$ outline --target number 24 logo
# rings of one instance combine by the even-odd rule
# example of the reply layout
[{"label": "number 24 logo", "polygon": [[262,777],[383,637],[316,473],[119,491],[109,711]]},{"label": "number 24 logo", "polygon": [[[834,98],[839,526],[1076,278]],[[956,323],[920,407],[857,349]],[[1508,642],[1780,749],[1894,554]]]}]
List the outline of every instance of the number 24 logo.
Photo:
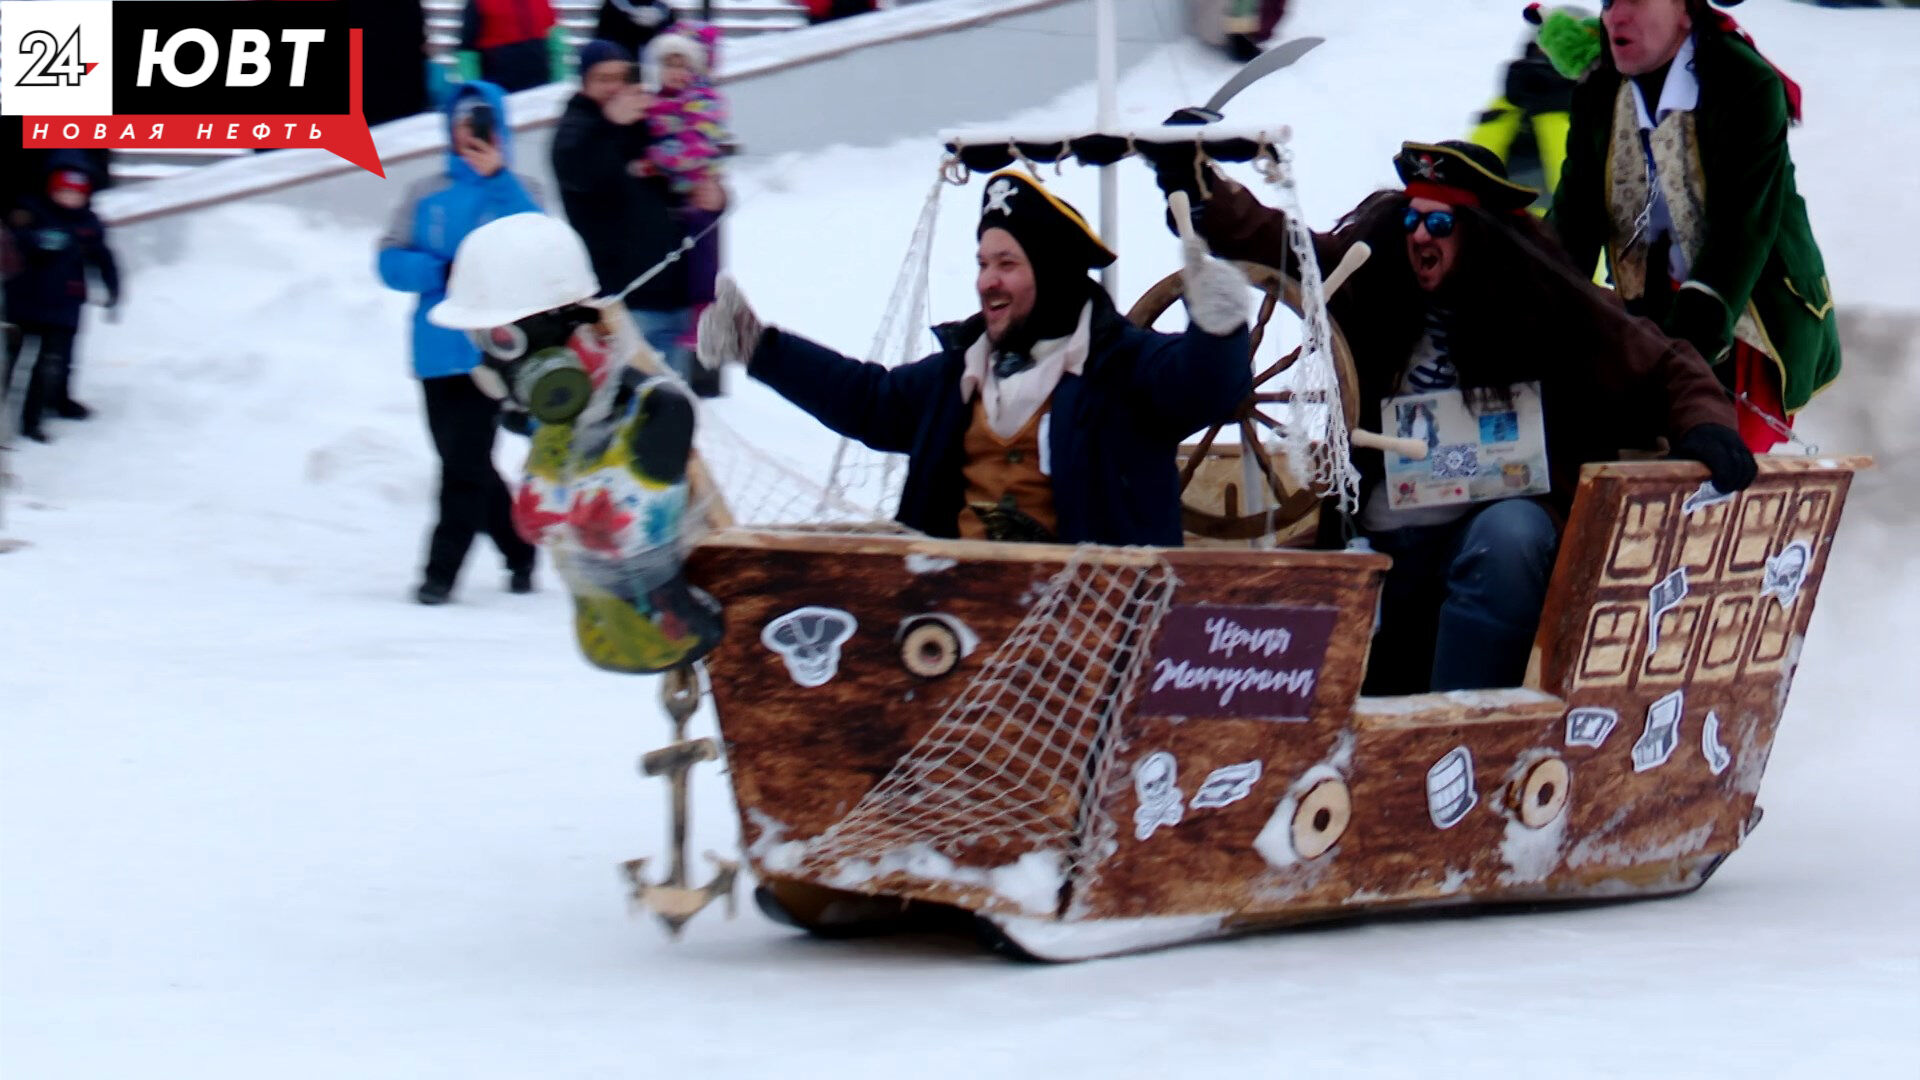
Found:
[{"label": "number 24 logo", "polygon": [[91,67],[80,60],[79,28],[75,27],[64,42],[59,42],[51,31],[37,30],[27,34],[21,39],[20,49],[23,54],[32,54],[34,58],[17,83],[19,87],[76,87]]}]

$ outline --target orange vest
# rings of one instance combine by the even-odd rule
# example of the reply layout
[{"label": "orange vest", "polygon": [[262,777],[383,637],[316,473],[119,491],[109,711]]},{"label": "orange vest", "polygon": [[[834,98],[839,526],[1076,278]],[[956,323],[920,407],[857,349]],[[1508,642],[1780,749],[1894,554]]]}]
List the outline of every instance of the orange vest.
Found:
[{"label": "orange vest", "polygon": [[[976,504],[1008,505],[1034,518],[1050,532],[1058,532],[1050,477],[1041,471],[1041,419],[1049,415],[1050,405],[1043,405],[1011,439],[1002,439],[991,429],[986,414],[983,395],[976,395],[971,423],[964,436],[966,497],[968,508]],[[988,539],[986,526],[979,513],[963,508],[958,526],[962,539]]]}]

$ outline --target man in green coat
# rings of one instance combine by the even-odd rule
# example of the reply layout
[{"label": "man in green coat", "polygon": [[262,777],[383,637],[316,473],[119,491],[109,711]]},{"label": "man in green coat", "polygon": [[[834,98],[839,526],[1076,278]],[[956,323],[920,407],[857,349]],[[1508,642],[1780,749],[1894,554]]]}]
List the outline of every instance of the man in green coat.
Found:
[{"label": "man in green coat", "polygon": [[1777,444],[1792,415],[1838,374],[1841,355],[1828,280],[1796,183],[1786,133],[1799,114],[1799,88],[1758,53],[1731,19],[1702,0],[1605,0],[1598,29],[1604,46],[1574,93],[1567,159],[1548,219],[1577,265],[1590,265],[1605,250],[1617,290],[1632,312],[1655,319],[1670,336],[1687,340],[1713,365],[1723,385],[1753,408],[1740,408],[1741,434],[1757,453]]}]

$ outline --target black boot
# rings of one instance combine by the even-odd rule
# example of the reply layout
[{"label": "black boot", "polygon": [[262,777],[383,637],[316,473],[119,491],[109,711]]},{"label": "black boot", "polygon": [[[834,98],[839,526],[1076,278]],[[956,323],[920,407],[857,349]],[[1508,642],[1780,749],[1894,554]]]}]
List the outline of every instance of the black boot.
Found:
[{"label": "black boot", "polygon": [[86,420],[92,415],[92,410],[87,406],[68,396],[63,395],[49,402],[48,407],[58,418],[73,420]]},{"label": "black boot", "polygon": [[696,362],[692,370],[689,382],[691,388],[698,397],[711,399],[723,396],[724,392],[721,369],[717,367],[711,368]]},{"label": "black boot", "polygon": [[44,333],[41,338],[41,356],[38,368],[44,406],[56,416],[65,419],[79,420],[89,418],[91,410],[71,396],[73,338],[70,332],[64,334]]},{"label": "black boot", "polygon": [[42,424],[45,382],[40,371],[36,370],[28,377],[21,408],[19,430],[22,435],[37,442],[45,443],[49,441]]},{"label": "black boot", "polygon": [[447,603],[450,599],[452,588],[451,584],[432,581],[426,581],[421,584],[416,591],[415,597],[418,603],[429,606],[435,606]]}]

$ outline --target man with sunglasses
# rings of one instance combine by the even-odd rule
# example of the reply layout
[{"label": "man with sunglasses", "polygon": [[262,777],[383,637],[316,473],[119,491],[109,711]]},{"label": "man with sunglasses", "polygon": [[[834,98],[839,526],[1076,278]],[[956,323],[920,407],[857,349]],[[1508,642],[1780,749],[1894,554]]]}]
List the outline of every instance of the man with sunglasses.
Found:
[{"label": "man with sunglasses", "polygon": [[[1322,544],[1338,547],[1357,534],[1395,559],[1382,594],[1382,620],[1369,666],[1366,692],[1379,694],[1519,685],[1525,669],[1562,528],[1584,463],[1614,459],[1621,448],[1650,446],[1662,435],[1671,440],[1673,456],[1705,462],[1720,491],[1743,489],[1755,477],[1755,462],[1734,429],[1733,407],[1693,348],[1622,311],[1614,297],[1577,272],[1528,208],[1537,193],[1509,180],[1497,156],[1482,146],[1453,142],[1404,144],[1394,163],[1404,188],[1376,192],[1314,241],[1319,265],[1332,268],[1360,241],[1372,254],[1328,302],[1351,348],[1359,378],[1361,425],[1377,430],[1394,397],[1457,394],[1464,408],[1497,431],[1518,398],[1537,398],[1546,458],[1546,493],[1409,506],[1387,490],[1382,454],[1357,449],[1361,510],[1349,518],[1330,503],[1322,516]],[[1169,156],[1157,163],[1164,190],[1186,190],[1200,207],[1196,226],[1217,254],[1292,271],[1284,215],[1259,203],[1244,187]]]},{"label": "man with sunglasses", "polygon": [[[1630,310],[1656,320],[1671,335],[1688,340],[1712,366],[1724,387],[1747,403],[1739,409],[1739,427],[1749,446],[1761,452],[1779,443],[1792,415],[1840,373],[1840,341],[1823,260],[1796,184],[1787,131],[1800,115],[1800,88],[1761,55],[1729,16],[1701,0],[1605,0],[1597,29],[1602,38],[1595,63],[1574,92],[1566,166],[1548,218],[1574,261],[1590,266],[1604,250],[1615,286]],[[1561,38],[1563,52],[1582,47],[1578,36]]]}]

